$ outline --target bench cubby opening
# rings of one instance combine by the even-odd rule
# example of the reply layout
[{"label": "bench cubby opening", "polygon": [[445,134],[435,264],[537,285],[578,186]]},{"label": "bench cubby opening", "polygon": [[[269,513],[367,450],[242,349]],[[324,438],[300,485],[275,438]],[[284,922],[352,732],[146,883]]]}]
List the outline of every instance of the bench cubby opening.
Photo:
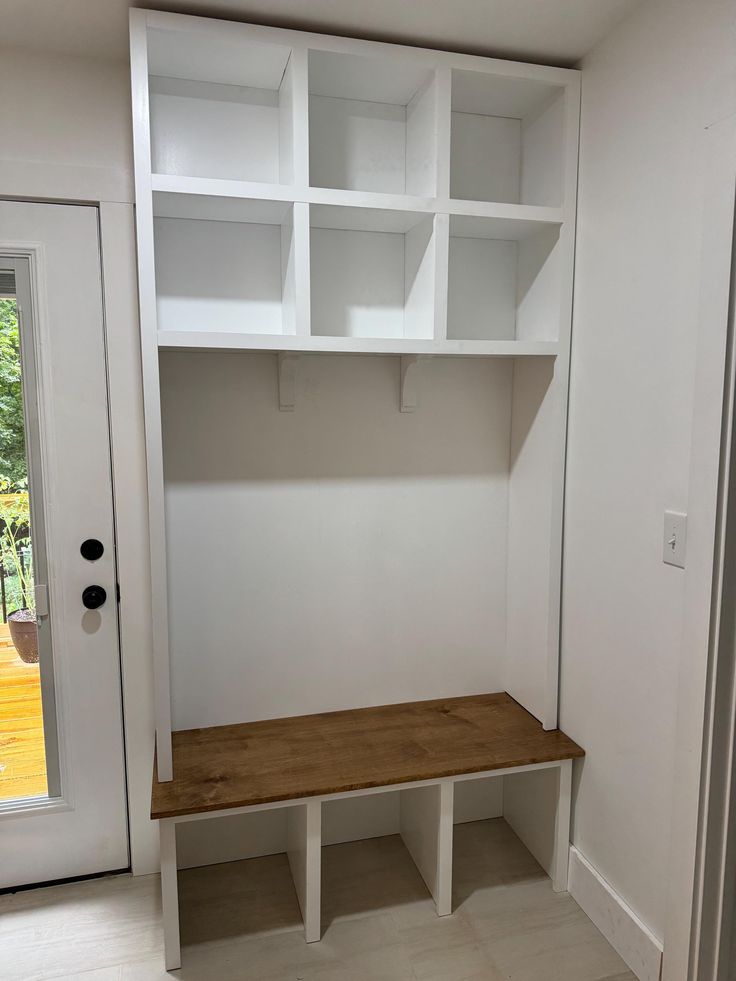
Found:
[{"label": "bench cubby opening", "polygon": [[151,152],[152,171],[159,174],[289,184],[294,182],[294,75],[289,47],[276,44],[240,44],[219,36],[196,38],[186,32],[150,31],[148,54]]}]

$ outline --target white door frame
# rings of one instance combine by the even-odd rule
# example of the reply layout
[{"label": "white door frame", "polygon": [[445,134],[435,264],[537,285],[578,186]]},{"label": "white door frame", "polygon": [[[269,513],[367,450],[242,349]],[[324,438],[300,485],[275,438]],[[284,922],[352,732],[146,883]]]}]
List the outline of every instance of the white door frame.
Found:
[{"label": "white door frame", "polygon": [[701,780],[706,780],[710,769],[712,688],[708,683],[715,669],[721,582],[723,569],[723,517],[727,487],[725,467],[730,449],[734,388],[734,365],[730,353],[732,327],[731,288],[736,176],[736,117],[732,116],[706,128],[703,144],[705,165],[699,312],[688,501],[688,553],[685,577],[677,707],[675,770],[671,811],[672,821],[662,981],[715,981],[695,969],[701,941],[703,829],[701,803],[707,808],[707,795],[701,798]]}]

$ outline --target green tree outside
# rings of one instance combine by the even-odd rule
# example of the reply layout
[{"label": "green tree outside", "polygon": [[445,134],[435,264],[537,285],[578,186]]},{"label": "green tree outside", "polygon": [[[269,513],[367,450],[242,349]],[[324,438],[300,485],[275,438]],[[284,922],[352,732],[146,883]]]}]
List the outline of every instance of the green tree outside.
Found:
[{"label": "green tree outside", "polygon": [[4,478],[13,488],[24,489],[27,477],[26,450],[21,381],[20,346],[17,304],[13,298],[0,299],[0,478]]},{"label": "green tree outside", "polygon": [[32,575],[32,554],[30,536],[30,520],[21,370],[18,313],[16,299],[0,298],[0,556],[3,568],[7,612],[33,604]]}]

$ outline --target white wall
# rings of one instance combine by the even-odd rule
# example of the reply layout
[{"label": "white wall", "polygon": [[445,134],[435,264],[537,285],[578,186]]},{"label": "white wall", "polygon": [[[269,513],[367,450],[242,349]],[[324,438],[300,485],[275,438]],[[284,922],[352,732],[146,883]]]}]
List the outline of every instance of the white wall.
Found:
[{"label": "white wall", "polygon": [[659,939],[664,932],[671,819],[683,572],[660,561],[664,508],[686,510],[695,359],[702,196],[703,127],[736,110],[734,7],[730,0],[648,0],[584,60],[578,235],[566,512],[562,658],[561,726],[588,751],[575,790],[573,843]]},{"label": "white wall", "polygon": [[391,357],[304,356],[299,363],[296,412],[278,412],[276,356],[255,354],[169,352],[160,362],[167,512],[173,725],[179,729],[503,689],[506,625],[506,543],[512,362],[502,359],[432,359],[423,366],[421,409],[413,414],[399,412],[399,358]]},{"label": "white wall", "polygon": [[0,107],[0,192],[4,195],[132,202],[132,140],[130,118],[129,76],[127,64],[66,57],[0,48],[2,75]]}]

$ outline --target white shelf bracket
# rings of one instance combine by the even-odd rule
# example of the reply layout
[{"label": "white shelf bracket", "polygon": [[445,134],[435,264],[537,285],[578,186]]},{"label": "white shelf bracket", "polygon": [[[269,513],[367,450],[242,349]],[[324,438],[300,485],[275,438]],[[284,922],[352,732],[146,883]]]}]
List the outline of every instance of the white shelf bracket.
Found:
[{"label": "white shelf bracket", "polygon": [[298,356],[288,352],[282,352],[277,355],[278,363],[278,387],[279,407],[280,411],[294,411],[296,402],[296,387],[298,367]]},{"label": "white shelf bracket", "polygon": [[400,412],[413,412],[418,408],[419,402],[420,357],[416,355],[406,355],[400,357]]}]

